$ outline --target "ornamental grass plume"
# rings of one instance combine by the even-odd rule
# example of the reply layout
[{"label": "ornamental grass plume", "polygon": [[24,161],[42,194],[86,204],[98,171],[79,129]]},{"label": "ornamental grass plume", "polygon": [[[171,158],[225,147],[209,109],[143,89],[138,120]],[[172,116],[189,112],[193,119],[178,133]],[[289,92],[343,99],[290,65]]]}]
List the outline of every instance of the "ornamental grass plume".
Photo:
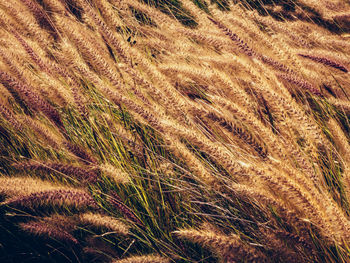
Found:
[{"label": "ornamental grass plume", "polygon": [[11,32],[22,46],[31,58],[39,67],[41,71],[45,71],[46,72],[51,73],[50,69],[38,55],[33,49],[15,30],[11,30]]},{"label": "ornamental grass plume", "polygon": [[300,56],[314,61],[325,65],[337,69],[346,73],[348,73],[348,69],[343,65],[331,59],[324,57],[308,55],[309,54],[297,54]]},{"label": "ornamental grass plume", "polygon": [[278,214],[277,218],[273,216],[271,218],[278,226],[279,222],[279,218],[285,221],[289,225],[294,228],[298,229],[300,235],[305,238],[309,237],[309,232],[312,226],[310,221],[306,220],[296,212],[290,208],[285,204],[268,193],[266,193],[260,189],[255,189],[251,187],[245,185],[233,183],[229,188],[233,194],[237,195],[244,200],[249,199],[253,200],[259,204],[267,207],[271,207],[273,209],[268,211]]},{"label": "ornamental grass plume", "polygon": [[137,217],[133,211],[124,204],[118,195],[115,191],[113,191],[109,194],[111,194],[108,198],[109,202],[128,219],[133,222],[140,226],[144,226],[144,225],[141,220]]},{"label": "ornamental grass plume", "polygon": [[55,76],[55,74],[59,74],[66,78],[70,83],[72,85],[71,89],[73,96],[75,102],[81,114],[84,118],[88,118],[88,112],[85,106],[81,95],[78,88],[79,86],[78,82],[74,78],[71,74],[70,74],[64,69],[54,63],[48,63],[40,58],[40,57],[33,49],[15,30],[11,30],[11,32],[19,42],[24,48],[31,58],[39,67],[42,71],[46,72],[52,76]]},{"label": "ornamental grass plume", "polygon": [[68,232],[71,232],[77,229],[77,216],[75,215],[69,215],[59,214],[53,213],[52,215],[48,216],[42,217],[41,221],[45,222],[50,225],[55,226],[58,228],[59,228]]},{"label": "ornamental grass plume", "polygon": [[38,22],[32,14],[29,9],[25,8],[24,8],[20,5],[11,3],[11,1],[4,1],[2,2],[1,3],[1,7],[5,9],[15,20],[17,24],[21,27],[24,32],[26,32],[30,33],[30,35],[34,36],[34,38],[41,46],[46,47],[50,45],[51,38],[50,34],[43,29],[42,29],[38,23]]},{"label": "ornamental grass plume", "polygon": [[88,119],[89,115],[89,112],[85,105],[83,98],[77,86],[74,86],[74,83],[73,86],[71,88],[72,93],[75,103],[76,104],[81,115],[84,119]]},{"label": "ornamental grass plume", "polygon": [[153,99],[157,101],[175,118],[182,121],[184,118],[188,122],[186,113],[189,107],[188,108],[189,101],[183,98],[176,89],[163,75],[159,72],[158,68],[153,65],[136,51],[132,49],[128,50],[133,56],[137,62],[142,68],[149,77],[149,79],[152,79],[154,83],[157,83],[157,87],[130,66],[121,66],[122,71],[123,70],[136,80],[136,82],[149,92]]},{"label": "ornamental grass plume", "polygon": [[14,63],[14,59],[13,56],[15,56],[14,54],[9,52],[10,53],[5,52],[5,49],[1,48],[0,49],[0,56],[2,57],[2,61],[7,65],[12,73],[18,78],[22,80],[24,80],[23,72],[22,72],[18,66],[18,64]]},{"label": "ornamental grass plume", "polygon": [[19,223],[19,227],[23,230],[35,235],[37,235],[64,242],[78,244],[78,240],[71,234],[76,228],[76,224],[77,224],[75,216],[65,216],[57,214],[53,214],[55,215],[44,217],[39,219],[26,222]]},{"label": "ornamental grass plume", "polygon": [[97,209],[99,208],[97,204],[90,194],[83,190],[77,189],[72,189],[67,188],[60,190],[50,190],[38,192],[13,198],[6,200],[3,204],[13,207],[27,209],[35,211],[38,207],[50,205],[57,206],[66,206],[64,205],[72,206],[78,209],[90,208]]},{"label": "ornamental grass plume", "polygon": [[[339,208],[334,205],[334,200],[331,200],[326,194],[324,196],[326,200],[322,201],[324,203],[318,203],[322,200],[318,200],[317,196],[311,194],[305,191],[303,186],[295,182],[290,178],[283,177],[276,174],[263,174],[260,178],[274,191],[282,196],[287,200],[292,200],[296,210],[303,213],[313,222],[319,227],[324,236],[327,236],[339,241],[340,236],[349,237],[349,223],[342,213]],[[319,195],[319,199],[323,197]]]},{"label": "ornamental grass plume", "polygon": [[129,57],[124,49],[123,45],[117,39],[114,35],[109,29],[107,25],[100,19],[94,11],[89,5],[89,4],[82,0],[82,4],[85,9],[87,13],[97,25],[100,32],[115,49],[118,53],[119,55],[126,64],[131,64],[131,61]]},{"label": "ornamental grass plume", "polygon": [[49,29],[52,34],[54,34],[55,37],[57,37],[56,33],[55,28],[48,15],[38,3],[34,1],[30,0],[22,0],[22,3],[32,12],[34,16],[37,20],[39,24],[48,29]]},{"label": "ornamental grass plume", "polygon": [[234,234],[223,234],[218,231],[215,231],[213,226],[207,224],[203,224],[200,230],[192,229],[184,229],[178,230],[174,232],[180,238],[189,240],[195,243],[200,244],[208,248],[214,252],[216,256],[220,259],[220,262],[235,262],[243,258],[249,262],[268,262],[266,257],[259,251],[252,246],[247,245],[240,239],[238,235]]},{"label": "ornamental grass plume", "polygon": [[346,114],[350,114],[350,102],[346,100],[331,98],[329,98],[328,101],[330,104],[338,110],[345,113]]},{"label": "ornamental grass plume", "polygon": [[85,167],[76,166],[69,164],[58,163],[52,162],[40,162],[30,161],[28,162],[23,162],[12,164],[17,169],[24,170],[28,170],[48,172],[57,172],[80,180],[84,182],[92,183],[96,183],[98,178],[98,170]]},{"label": "ornamental grass plume", "polygon": [[281,230],[276,230],[274,231],[273,231],[276,236],[282,240],[285,240],[295,246],[299,245],[301,247],[307,250],[313,254],[314,257],[316,253],[316,252],[313,245],[311,241],[308,241],[304,238],[296,234],[291,233],[287,231]]},{"label": "ornamental grass plume", "polygon": [[59,112],[39,95],[35,93],[31,87],[17,80],[4,71],[0,71],[0,80],[5,86],[10,88],[17,92],[22,99],[33,108],[42,112],[54,123],[56,124],[59,129],[65,130]]},{"label": "ornamental grass plume", "polygon": [[259,14],[258,16],[256,12],[245,12],[245,14],[247,14],[253,19],[257,21],[262,25],[267,26],[273,30],[275,34],[282,34],[289,37],[292,40],[293,44],[297,44],[302,47],[305,48],[312,48],[312,43],[306,39],[302,37],[296,32],[292,30],[289,30],[287,26],[286,28],[281,22],[277,21],[270,17],[260,16]]},{"label": "ornamental grass plume", "polygon": [[132,100],[120,94],[114,92],[107,88],[104,88],[103,91],[110,96],[111,100],[117,105],[120,107],[120,106],[124,105],[127,109],[131,111],[136,115],[138,115],[142,119],[146,121],[154,128],[159,132],[164,132],[164,129],[159,120],[154,114],[152,111],[145,107],[143,107],[138,104],[137,104]]},{"label": "ornamental grass plume", "polygon": [[[108,78],[114,88],[121,92],[128,87],[119,80],[118,71],[114,69],[110,61],[101,56],[99,52],[96,52],[90,41],[82,41],[82,37],[80,33],[78,33],[74,27],[70,27],[67,21],[61,18],[63,17],[58,17],[58,21],[61,23],[60,27],[62,31],[69,35],[74,42],[80,46],[79,52],[104,76]],[[130,89],[131,89],[138,98],[146,105],[150,105],[150,101],[143,93],[137,85],[131,85]],[[135,77],[139,81],[143,80],[143,85],[145,82],[142,77],[135,71],[126,65],[125,69],[127,73],[133,73],[132,77]],[[152,88],[148,91],[155,95],[155,89],[149,83],[147,87]],[[77,105],[81,108],[82,103],[80,101],[82,100],[77,97],[76,99]],[[70,55],[72,55],[72,51],[68,51]],[[75,91],[73,88],[73,96]],[[80,111],[84,113],[84,109]],[[73,56],[71,57],[75,60]],[[96,80],[96,78],[93,79]]]},{"label": "ornamental grass plume", "polygon": [[13,18],[6,13],[3,9],[0,9],[0,25],[5,29],[6,27],[6,30],[8,26],[12,26],[12,27],[16,26],[16,29],[19,29],[19,27],[16,23],[15,25]]},{"label": "ornamental grass plume", "polygon": [[65,5],[65,1],[48,0],[43,0],[43,2],[45,5],[45,7],[53,12],[60,12],[64,13],[66,12]]},{"label": "ornamental grass plume", "polygon": [[200,181],[205,184],[209,187],[214,187],[214,188],[218,185],[218,181],[213,175],[205,166],[196,156],[193,152],[189,150],[187,146],[182,142],[179,140],[175,140],[171,137],[170,136],[165,138],[165,142],[169,142],[170,148],[169,146],[170,149],[177,158],[182,158],[189,168],[189,170],[193,173],[194,177],[198,177]]},{"label": "ornamental grass plume", "polygon": [[175,20],[175,21],[165,14],[159,10],[151,7],[151,6],[136,0],[130,0],[126,1],[122,1],[125,5],[132,8],[136,10],[138,10],[144,13],[148,16],[159,26],[165,29],[173,28],[175,24],[176,25],[180,25],[179,21]]},{"label": "ornamental grass plume", "polygon": [[105,228],[109,230],[114,231],[116,234],[125,235],[125,236],[129,234],[129,228],[126,224],[121,221],[110,216],[88,212],[84,213],[79,216],[79,220],[81,224],[85,224],[99,228]]},{"label": "ornamental grass plume", "polygon": [[15,129],[20,130],[21,130],[22,126],[21,125],[18,121],[17,118],[12,111],[8,108],[0,101],[0,113],[6,121],[7,120]]},{"label": "ornamental grass plume", "polygon": [[35,193],[42,191],[53,191],[64,190],[67,186],[59,184],[55,184],[50,181],[37,178],[25,177],[27,176],[15,177],[5,176],[0,173],[0,194],[12,198],[29,195]]},{"label": "ornamental grass plume", "polygon": [[6,82],[5,83],[6,79],[2,80],[1,72],[1,68],[0,71],[0,80],[2,85],[4,86],[7,91],[13,98],[23,109],[28,115],[29,113],[32,108],[33,107],[28,106],[28,104],[24,98],[18,90],[14,88]]},{"label": "ornamental grass plume", "polygon": [[[71,20],[63,19],[66,17],[59,16],[57,15],[56,19],[59,24],[59,29],[69,37],[70,41],[74,43],[75,45],[79,45],[79,53],[81,53],[83,57],[87,60],[93,65],[94,69],[99,71],[103,76],[107,77],[114,86],[118,88],[122,85],[117,74],[115,68],[111,65],[111,61],[105,58],[100,52],[96,52],[96,48],[99,48],[93,46],[93,42],[89,41],[83,41],[82,34],[77,32],[79,28],[75,27]],[[72,54],[68,54],[75,60],[73,51],[66,51]],[[66,48],[70,44],[65,44]]]},{"label": "ornamental grass plume", "polygon": [[219,50],[224,49],[229,49],[229,42],[217,37],[212,37],[214,36],[207,35],[201,32],[197,32],[189,29],[184,28],[183,29],[181,27],[179,32],[189,37],[207,44],[207,45],[212,46]]},{"label": "ornamental grass plume", "polygon": [[[106,24],[110,27],[115,27],[118,25],[122,26],[123,24],[123,22],[121,18],[114,12],[113,11],[113,4],[106,0],[102,0],[95,3],[97,7],[100,11],[102,16],[105,20]],[[120,5],[122,5],[121,2]]]},{"label": "ornamental grass plume", "polygon": [[[259,85],[255,87],[259,93],[263,95],[269,102],[269,104],[276,118],[280,118],[279,122],[290,125],[298,124],[298,129],[302,128],[303,132],[308,133],[307,137],[311,139],[318,145],[328,144],[327,143],[322,132],[317,124],[316,124],[314,119],[306,116],[304,111],[300,107],[298,104],[289,97],[283,96],[272,90],[267,88],[266,86],[261,86]],[[292,77],[291,77],[293,82],[296,80]],[[291,76],[285,76],[289,78]]]},{"label": "ornamental grass plume", "polygon": [[322,97],[322,94],[319,89],[315,88],[313,85],[306,81],[302,79],[300,79],[294,75],[292,74],[276,73],[276,76],[281,79],[286,81],[300,88],[304,91],[309,91],[311,94]]},{"label": "ornamental grass plume", "polygon": [[52,239],[56,239],[57,240],[75,244],[79,243],[77,239],[72,235],[63,229],[58,228],[57,226],[53,226],[48,224],[45,222],[30,221],[28,222],[19,224],[20,228],[35,235],[44,236],[46,236]]},{"label": "ornamental grass plume", "polygon": [[145,256],[133,256],[123,259],[115,260],[111,262],[113,263],[170,263],[170,259],[165,258],[160,256],[154,255],[147,255]]},{"label": "ornamental grass plume", "polygon": [[261,61],[273,67],[274,68],[283,72],[289,73],[293,73],[293,71],[289,68],[283,64],[269,57],[264,55],[260,55],[259,58]]},{"label": "ornamental grass plume", "polygon": [[[20,66],[23,61],[21,57],[25,54],[18,54],[12,51],[10,52],[5,52],[5,49],[0,47],[0,56],[2,57],[3,61],[8,67],[13,76],[25,83],[29,82],[31,87],[35,87],[39,86],[44,89],[40,92],[46,96],[47,96],[56,103],[60,105],[64,105],[71,100],[69,94],[66,94],[67,90],[63,86],[57,78],[57,74],[55,75],[52,74],[53,71],[58,71],[55,66],[51,67],[51,64],[46,61],[42,60],[40,56],[35,53],[41,64],[47,68],[40,74],[43,78],[47,78],[45,84],[43,84],[43,80],[38,80],[35,75],[27,71]],[[9,90],[16,99],[16,95],[20,99],[18,94],[10,87],[6,86],[12,90]],[[50,73],[47,76],[46,73]],[[41,86],[45,85],[45,87]],[[24,59],[27,60],[27,58]]]},{"label": "ornamental grass plume", "polygon": [[235,159],[233,154],[220,144],[213,142],[206,137],[196,132],[191,129],[182,127],[173,123],[167,123],[168,129],[171,133],[171,134],[185,139],[195,146],[199,148],[208,155],[225,169],[233,176],[237,176],[242,178],[242,174],[252,173],[255,174],[259,174],[262,172],[258,169],[252,168],[253,167],[248,168],[241,164]]},{"label": "ornamental grass plume", "polygon": [[126,184],[130,182],[130,177],[127,173],[120,169],[110,164],[106,163],[99,165],[99,169],[107,178],[111,179],[114,183],[119,184]]},{"label": "ornamental grass plume", "polygon": [[338,122],[334,119],[330,119],[327,124],[327,127],[330,131],[335,145],[338,151],[348,166],[349,164],[350,166],[350,145],[349,140],[342,129],[341,128]]},{"label": "ornamental grass plume", "polygon": [[244,41],[239,38],[237,34],[234,33],[228,28],[223,24],[215,19],[209,16],[207,18],[221,30],[226,35],[236,44],[243,53],[250,57],[256,57],[256,52],[247,45]]},{"label": "ornamental grass plume", "polygon": [[231,132],[236,136],[237,136],[246,143],[250,145],[262,158],[266,158],[268,154],[266,148],[262,146],[257,142],[255,138],[241,127],[230,122],[212,112],[206,116],[206,117],[214,121],[219,123],[219,125]]},{"label": "ornamental grass plume", "polygon": [[87,164],[97,164],[97,160],[91,155],[87,152],[80,146],[71,142],[67,141],[63,142],[63,144],[66,148],[69,151],[76,156],[79,157],[79,160]]},{"label": "ornamental grass plume", "polygon": [[202,81],[209,84],[214,87],[209,90],[215,95],[224,95],[230,99],[238,101],[243,107],[252,108],[253,103],[251,99],[245,91],[237,88],[236,89],[234,84],[228,75],[221,72],[221,71],[208,68],[204,68],[193,65],[184,64],[170,62],[168,63],[159,65],[160,70],[166,75],[168,75],[173,78],[175,74],[180,74],[193,80],[197,82]]},{"label": "ornamental grass plume", "polygon": [[26,125],[31,131],[33,131],[40,137],[49,145],[55,149],[58,149],[61,142],[62,138],[54,133],[52,130],[43,125],[38,121],[37,121],[30,117],[24,115],[19,117],[20,121],[21,121],[22,125]]},{"label": "ornamental grass plume", "polygon": [[[270,259],[273,262],[291,262],[295,263],[299,262],[318,261],[319,259],[314,248],[297,235],[291,233],[286,231],[276,231],[273,229],[268,229],[263,226],[259,227],[259,232],[261,233],[265,248],[267,250],[273,251],[273,254]],[[298,251],[302,251],[305,253],[298,253]]]},{"label": "ornamental grass plume", "polygon": [[236,118],[240,120],[245,125],[249,127],[257,134],[262,138],[270,150],[270,154],[277,154],[281,158],[286,159],[286,153],[283,144],[282,139],[275,134],[272,130],[267,127],[259,120],[252,114],[244,109],[239,105],[219,96],[209,96],[210,100],[224,108],[224,110],[227,110],[227,114],[225,111],[225,115],[232,114]]}]

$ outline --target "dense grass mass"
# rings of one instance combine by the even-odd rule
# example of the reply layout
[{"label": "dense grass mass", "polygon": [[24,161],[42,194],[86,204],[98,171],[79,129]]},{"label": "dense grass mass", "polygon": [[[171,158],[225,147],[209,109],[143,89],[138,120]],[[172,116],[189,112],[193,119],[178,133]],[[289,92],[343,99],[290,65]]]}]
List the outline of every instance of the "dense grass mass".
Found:
[{"label": "dense grass mass", "polygon": [[350,74],[350,2],[341,0],[42,0],[2,0],[0,7],[0,262],[296,262],[350,262]]}]

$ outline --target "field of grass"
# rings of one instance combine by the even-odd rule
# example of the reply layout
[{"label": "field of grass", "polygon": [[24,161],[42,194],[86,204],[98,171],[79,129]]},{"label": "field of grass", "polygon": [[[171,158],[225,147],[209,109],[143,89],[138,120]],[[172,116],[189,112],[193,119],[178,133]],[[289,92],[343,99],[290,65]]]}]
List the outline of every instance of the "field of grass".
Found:
[{"label": "field of grass", "polygon": [[350,72],[350,0],[200,0],[0,0],[0,262],[110,262],[131,263],[144,262],[350,262]]}]

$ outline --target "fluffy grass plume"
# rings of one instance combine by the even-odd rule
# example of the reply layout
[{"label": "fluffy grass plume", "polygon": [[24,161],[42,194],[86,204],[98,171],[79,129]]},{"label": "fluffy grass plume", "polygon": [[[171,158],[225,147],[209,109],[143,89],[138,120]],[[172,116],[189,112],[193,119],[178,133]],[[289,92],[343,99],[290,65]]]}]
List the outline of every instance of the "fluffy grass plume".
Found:
[{"label": "fluffy grass plume", "polygon": [[349,61],[350,3],[346,1],[285,0],[281,1],[216,0],[0,0],[0,228],[0,262],[333,262],[350,262],[350,88]]}]

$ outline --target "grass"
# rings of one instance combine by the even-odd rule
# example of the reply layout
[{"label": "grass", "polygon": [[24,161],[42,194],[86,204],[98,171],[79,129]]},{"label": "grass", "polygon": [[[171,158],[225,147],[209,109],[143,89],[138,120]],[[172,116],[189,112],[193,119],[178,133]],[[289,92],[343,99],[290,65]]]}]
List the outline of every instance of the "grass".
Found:
[{"label": "grass", "polygon": [[[348,262],[350,255],[349,189],[350,185],[349,131],[348,64],[349,48],[345,34],[349,29],[347,22],[338,23],[339,16],[350,9],[349,4],[336,1],[333,6],[322,1],[317,5],[312,1],[239,1],[173,0],[169,1],[65,0],[12,0],[0,5],[0,74],[0,110],[0,262]],[[98,178],[96,182],[82,180],[84,169]],[[129,233],[118,233],[118,224]],[[55,119],[55,110],[63,124]],[[87,197],[93,200],[86,207]],[[6,74],[17,81],[9,81]]]}]

